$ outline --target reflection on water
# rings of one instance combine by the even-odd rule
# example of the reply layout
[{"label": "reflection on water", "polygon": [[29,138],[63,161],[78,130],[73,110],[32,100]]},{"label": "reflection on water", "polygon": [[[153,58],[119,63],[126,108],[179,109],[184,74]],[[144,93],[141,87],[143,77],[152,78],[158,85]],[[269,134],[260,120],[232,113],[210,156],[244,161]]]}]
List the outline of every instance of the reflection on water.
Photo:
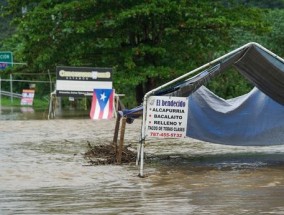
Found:
[{"label": "reflection on water", "polygon": [[[0,125],[0,214],[197,214],[284,214],[284,146],[266,147],[230,147],[198,142],[191,139],[184,141],[170,140],[158,141],[154,140],[147,145],[146,150],[148,154],[145,167],[146,178],[137,178],[138,168],[133,165],[88,166],[82,155],[87,149],[86,139],[93,144],[100,144],[102,140],[108,140],[112,138],[113,121],[94,121],[77,119],[75,120],[54,120],[4,121]],[[126,143],[135,141],[139,132],[140,123],[135,122],[127,128]]]}]

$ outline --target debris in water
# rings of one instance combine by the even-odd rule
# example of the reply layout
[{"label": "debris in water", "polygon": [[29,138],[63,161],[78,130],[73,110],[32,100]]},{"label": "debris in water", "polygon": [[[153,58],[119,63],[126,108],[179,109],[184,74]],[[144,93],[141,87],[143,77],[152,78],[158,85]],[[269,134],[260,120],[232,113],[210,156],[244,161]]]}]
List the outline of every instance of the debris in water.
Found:
[{"label": "debris in water", "polygon": [[[89,149],[85,154],[84,152],[84,158],[92,165],[100,165],[117,164],[117,147],[111,143],[107,144],[96,145],[92,146],[88,140],[87,142]],[[134,151],[130,150],[131,144],[130,145],[124,146],[122,150],[121,164],[128,164],[136,161],[136,154]]]}]

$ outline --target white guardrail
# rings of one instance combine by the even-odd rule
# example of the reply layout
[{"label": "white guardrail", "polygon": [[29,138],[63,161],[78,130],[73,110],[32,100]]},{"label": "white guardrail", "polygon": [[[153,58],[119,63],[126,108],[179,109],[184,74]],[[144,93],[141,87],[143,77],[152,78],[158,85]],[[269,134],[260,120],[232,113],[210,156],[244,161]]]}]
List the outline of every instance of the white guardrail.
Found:
[{"label": "white guardrail", "polygon": [[6,96],[11,97],[11,96],[15,98],[20,98],[23,96],[21,94],[17,93],[13,93],[6,91],[0,90],[1,97],[2,96]]}]

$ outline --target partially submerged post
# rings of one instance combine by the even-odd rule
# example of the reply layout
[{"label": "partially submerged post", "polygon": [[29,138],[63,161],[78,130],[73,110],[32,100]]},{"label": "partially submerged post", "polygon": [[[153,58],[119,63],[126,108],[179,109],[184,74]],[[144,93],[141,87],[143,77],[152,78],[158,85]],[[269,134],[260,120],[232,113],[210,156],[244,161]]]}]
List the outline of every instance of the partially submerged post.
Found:
[{"label": "partially submerged post", "polygon": [[118,151],[117,147],[117,143],[119,131],[120,122],[121,118],[120,114],[117,114],[116,122],[115,127],[114,135],[113,140],[113,145],[115,148],[115,153],[117,157],[117,151]]},{"label": "partially submerged post", "polygon": [[54,119],[55,117],[56,101],[56,96],[55,91],[51,93],[50,92],[49,106],[48,119]]},{"label": "partially submerged post", "polygon": [[117,163],[120,164],[121,164],[122,155],[124,143],[124,138],[126,123],[126,118],[124,117],[123,116],[121,124],[120,139],[118,151],[116,158],[117,156]]}]

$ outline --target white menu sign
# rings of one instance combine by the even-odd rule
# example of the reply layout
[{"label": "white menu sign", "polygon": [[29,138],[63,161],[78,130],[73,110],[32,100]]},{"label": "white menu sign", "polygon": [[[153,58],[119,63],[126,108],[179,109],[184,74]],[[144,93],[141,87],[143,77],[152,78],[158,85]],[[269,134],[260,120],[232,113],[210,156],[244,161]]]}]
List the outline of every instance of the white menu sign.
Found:
[{"label": "white menu sign", "polygon": [[188,97],[179,97],[157,96],[152,96],[148,98],[147,105],[146,128],[146,137],[171,138],[182,138],[186,137],[187,124],[188,102]]}]

